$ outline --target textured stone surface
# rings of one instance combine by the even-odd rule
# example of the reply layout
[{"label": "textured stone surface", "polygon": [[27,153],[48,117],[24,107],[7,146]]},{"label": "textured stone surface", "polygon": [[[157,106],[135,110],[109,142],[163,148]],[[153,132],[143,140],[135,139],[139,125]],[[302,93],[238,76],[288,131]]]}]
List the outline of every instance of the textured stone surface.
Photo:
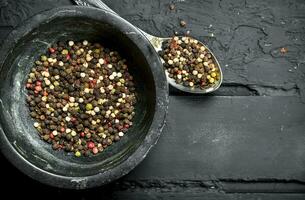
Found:
[{"label": "textured stone surface", "polygon": [[[159,142],[145,160],[131,173],[119,181],[102,188],[73,194],[87,199],[97,194],[107,198],[115,197],[119,199],[185,199],[189,197],[196,199],[203,197],[211,199],[305,199],[305,160],[304,156],[305,146],[305,37],[305,0],[262,1],[238,0],[234,1],[190,0],[105,0],[106,4],[126,19],[149,33],[159,36],[171,36],[175,30],[183,34],[189,29],[193,36],[207,43],[217,56],[224,71],[224,85],[216,92],[208,96],[188,95],[171,88],[170,106],[168,123]],[[8,32],[25,18],[39,11],[57,6],[71,4],[69,0],[55,1],[19,1],[21,6],[16,7],[13,1],[4,0],[0,4],[0,39],[5,37]],[[3,161],[3,165],[20,179],[20,186],[26,183],[45,192],[51,191],[58,195],[71,194],[70,192],[47,187],[33,181],[11,167],[9,163]],[[186,28],[180,28],[179,19],[184,19],[187,23]],[[171,12],[168,7],[172,1],[177,7]],[[21,10],[11,18],[9,13],[15,13],[16,8]],[[283,47],[287,48],[287,53],[280,53]],[[286,193],[279,196],[277,192]],[[250,192],[255,194],[243,194]]]},{"label": "textured stone surface", "polygon": [[[272,96],[279,89],[293,86],[300,89],[299,92],[304,98],[304,82],[305,62],[304,58],[305,32],[305,16],[304,12],[305,8],[305,2],[292,0],[280,1],[266,1],[262,0],[256,1],[239,0],[235,1],[211,1],[207,0],[203,1],[174,1],[176,5],[176,11],[169,11],[168,6],[171,1],[152,1],[150,7],[146,4],[150,1],[144,0],[138,0],[130,1],[126,0],[119,3],[116,1],[104,1],[112,8],[122,16],[141,28],[150,33],[161,36],[171,36],[174,30],[184,34],[187,29],[191,31],[192,36],[206,42],[215,53],[219,59],[224,71],[224,84],[235,84],[256,85],[260,90],[260,87],[268,87],[276,89],[259,93]],[[184,19],[187,23],[187,27],[183,28],[179,27],[179,19]],[[283,46],[289,51],[285,54],[279,53]]]},{"label": "textured stone surface", "polygon": [[171,96],[168,122],[159,142],[145,161],[126,178],[134,180],[139,179],[159,179],[174,180],[178,178],[182,180],[192,180],[243,179],[251,180],[268,179],[297,180],[305,182],[304,171],[305,133],[300,131],[305,129],[304,116],[305,104],[301,106],[298,99],[291,97],[211,97],[199,97]]}]

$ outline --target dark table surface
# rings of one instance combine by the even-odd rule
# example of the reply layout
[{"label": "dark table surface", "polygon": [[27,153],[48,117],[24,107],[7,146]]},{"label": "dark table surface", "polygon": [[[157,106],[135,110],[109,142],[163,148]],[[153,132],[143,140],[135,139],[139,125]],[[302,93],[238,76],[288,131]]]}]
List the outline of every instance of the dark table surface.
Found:
[{"label": "dark table surface", "polygon": [[[305,50],[305,0],[261,0],[257,1],[243,0],[230,1],[220,0],[105,0],[106,4],[126,19],[149,33],[163,37],[171,36],[175,30],[183,34],[189,30],[191,35],[205,42],[217,55],[224,71],[224,84],[218,91],[210,95],[189,95],[170,88],[170,101],[168,122],[158,143],[143,162],[128,175],[109,185],[91,190],[83,191],[71,191],[52,188],[41,184],[29,178],[18,171],[1,155],[1,167],[9,176],[5,176],[6,187],[24,188],[29,191],[33,190],[51,193],[55,195],[71,195],[85,199],[97,197],[123,199],[200,199],[204,197],[208,199],[305,199]],[[74,4],[69,0],[22,0],[18,1],[0,0],[0,42],[22,21],[40,11],[55,7]],[[185,28],[178,26],[181,18],[188,23]],[[170,2],[174,2],[176,8],[173,12],[169,8]]]}]

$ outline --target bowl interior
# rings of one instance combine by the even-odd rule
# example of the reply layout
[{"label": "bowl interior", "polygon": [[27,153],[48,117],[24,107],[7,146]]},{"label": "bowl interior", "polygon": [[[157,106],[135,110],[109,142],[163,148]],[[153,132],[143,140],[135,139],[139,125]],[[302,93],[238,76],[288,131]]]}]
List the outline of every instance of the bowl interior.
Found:
[{"label": "bowl interior", "polygon": [[[72,17],[58,17],[50,21],[46,21],[21,38],[5,60],[0,75],[0,110],[1,126],[9,141],[13,146],[23,157],[34,165],[46,171],[60,175],[73,177],[88,176],[100,173],[113,167],[118,165],[132,154],[140,145],[148,131],[153,119],[156,101],[155,85],[152,73],[150,67],[143,54],[134,42],[129,38],[127,34],[122,33],[116,25],[90,18],[70,16]],[[29,115],[29,111],[25,101],[26,97],[25,83],[29,72],[32,67],[34,62],[41,54],[45,53],[48,47],[54,42],[72,40],[76,41],[85,39],[91,42],[99,42],[110,49],[117,50],[127,61],[130,73],[134,76],[136,86],[137,102],[135,110],[136,115],[133,120],[134,124],[120,141],[107,148],[104,152],[94,156],[77,158],[69,153],[62,151],[56,151],[52,150],[51,145],[43,141],[39,138],[38,133],[33,126],[33,121]]]}]

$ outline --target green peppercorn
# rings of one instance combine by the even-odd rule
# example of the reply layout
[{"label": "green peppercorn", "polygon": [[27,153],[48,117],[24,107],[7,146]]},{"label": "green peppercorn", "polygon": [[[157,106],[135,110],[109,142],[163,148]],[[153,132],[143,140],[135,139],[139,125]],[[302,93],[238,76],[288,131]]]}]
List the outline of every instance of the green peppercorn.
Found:
[{"label": "green peppercorn", "polygon": [[68,54],[68,50],[66,49],[64,49],[64,51],[63,49],[61,53],[64,55]]},{"label": "green peppercorn", "polygon": [[43,61],[47,61],[47,57],[44,55],[43,55],[40,57],[41,61],[45,62]]},{"label": "green peppercorn", "polygon": [[81,152],[80,151],[76,151],[75,154],[76,157],[80,157],[81,156]]},{"label": "green peppercorn", "polygon": [[88,111],[93,109],[93,105],[91,103],[87,103],[89,104],[86,104],[86,110],[88,110]]}]

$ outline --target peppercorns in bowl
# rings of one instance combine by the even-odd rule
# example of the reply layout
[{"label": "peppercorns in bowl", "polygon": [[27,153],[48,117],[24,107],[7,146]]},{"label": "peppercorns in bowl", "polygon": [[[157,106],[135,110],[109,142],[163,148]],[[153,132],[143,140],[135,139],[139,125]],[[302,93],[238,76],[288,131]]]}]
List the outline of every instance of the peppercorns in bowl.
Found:
[{"label": "peppercorns in bowl", "polygon": [[150,149],[156,142],[164,125],[168,103],[168,88],[161,62],[157,54],[144,36],[134,27],[122,18],[100,9],[73,6],[58,8],[38,14],[12,32],[4,43],[0,55],[1,78],[0,91],[0,131],[1,149],[4,155],[20,170],[29,176],[45,184],[63,188],[81,189],[99,186],[110,182],[126,174],[142,161]]},{"label": "peppercorns in bowl", "polygon": [[102,152],[107,148],[122,138],[133,124],[133,118],[135,114],[136,98],[133,76],[128,71],[128,66],[125,59],[121,57],[117,51],[112,51],[98,43],[91,43],[86,40],[75,42],[71,40],[66,42],[60,41],[53,44],[48,49],[45,54],[42,54],[31,69],[26,83],[27,93],[26,101],[29,107],[30,115],[34,121],[33,126],[36,128],[41,139],[52,145],[53,150],[64,150],[67,152],[72,152],[76,157],[85,156],[91,156]]}]

